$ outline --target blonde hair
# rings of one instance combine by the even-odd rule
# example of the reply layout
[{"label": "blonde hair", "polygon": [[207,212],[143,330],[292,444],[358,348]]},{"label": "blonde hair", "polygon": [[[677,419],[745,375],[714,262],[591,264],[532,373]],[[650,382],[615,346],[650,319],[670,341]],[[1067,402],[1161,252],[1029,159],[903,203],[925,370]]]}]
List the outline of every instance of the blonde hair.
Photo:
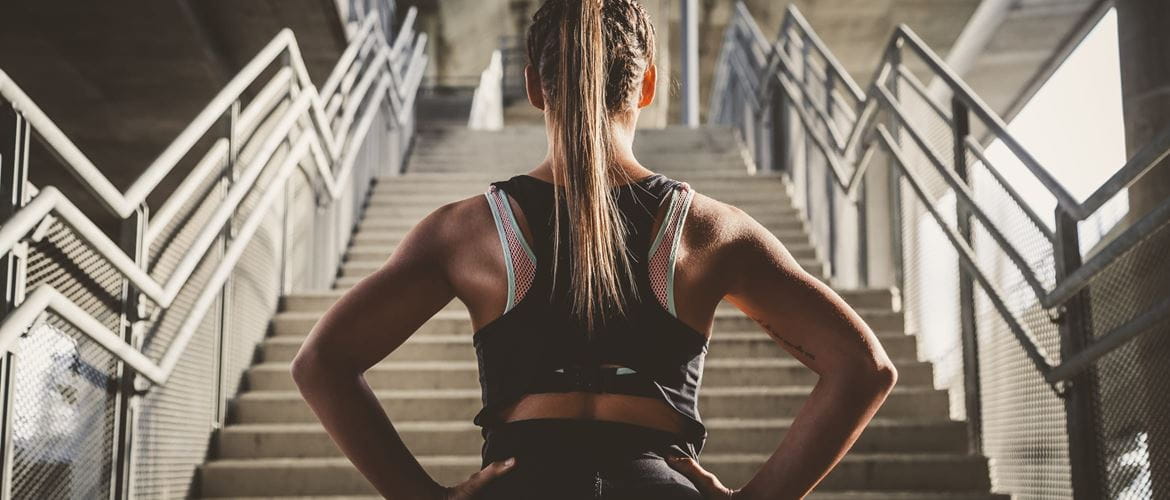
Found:
[{"label": "blonde hair", "polygon": [[[563,185],[570,232],[572,313],[592,332],[596,323],[603,323],[610,317],[627,313],[620,280],[625,279],[632,290],[635,286],[626,250],[626,228],[611,188],[607,173],[611,157],[611,121],[613,114],[628,109],[644,74],[653,62],[655,37],[648,15],[636,0],[547,0],[537,12],[527,35],[528,60],[540,76],[547,112],[555,131],[550,140],[554,148],[552,170],[556,184]],[[561,192],[554,188],[556,204],[554,255],[559,255]]]}]

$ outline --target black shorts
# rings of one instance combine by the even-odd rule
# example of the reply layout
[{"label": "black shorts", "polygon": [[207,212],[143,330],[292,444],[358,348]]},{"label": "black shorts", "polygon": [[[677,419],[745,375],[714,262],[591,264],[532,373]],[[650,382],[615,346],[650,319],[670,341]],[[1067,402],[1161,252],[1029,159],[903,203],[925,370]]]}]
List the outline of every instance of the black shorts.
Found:
[{"label": "black shorts", "polygon": [[675,434],[633,424],[583,419],[533,419],[500,424],[486,430],[482,465],[515,456],[517,462],[513,469],[489,483],[475,498],[490,500],[562,499],[567,500],[592,499],[620,500],[629,499],[700,500],[704,497],[691,481],[666,463],[666,456],[685,456],[684,443]]}]

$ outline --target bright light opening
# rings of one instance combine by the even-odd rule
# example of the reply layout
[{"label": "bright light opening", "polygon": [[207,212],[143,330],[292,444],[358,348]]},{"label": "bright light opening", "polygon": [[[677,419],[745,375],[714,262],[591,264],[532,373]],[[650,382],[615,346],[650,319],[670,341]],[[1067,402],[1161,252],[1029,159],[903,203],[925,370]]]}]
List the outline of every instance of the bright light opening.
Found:
[{"label": "bright light opening", "polygon": [[[1115,9],[1110,9],[1092,30],[1008,125],[1008,130],[1077,200],[1084,200],[1127,161],[1122,107],[1117,24]],[[1049,192],[998,139],[988,147],[988,158],[1040,217],[1053,227],[1053,213],[1057,203]],[[1123,190],[1095,214],[1080,224],[1081,250],[1087,253],[1128,211],[1127,191]]]}]

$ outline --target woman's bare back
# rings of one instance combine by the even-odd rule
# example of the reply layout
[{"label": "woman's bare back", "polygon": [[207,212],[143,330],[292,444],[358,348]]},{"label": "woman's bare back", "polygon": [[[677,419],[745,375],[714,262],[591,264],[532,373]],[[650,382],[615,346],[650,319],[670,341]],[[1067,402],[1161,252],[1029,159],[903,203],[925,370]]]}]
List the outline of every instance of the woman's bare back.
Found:
[{"label": "woman's bare back", "polygon": [[[675,259],[674,291],[677,316],[685,324],[709,337],[715,309],[727,290],[729,272],[719,267],[720,227],[734,226],[734,214],[725,204],[696,192],[691,204]],[[506,304],[507,278],[502,251],[489,207],[481,195],[456,202],[452,210],[452,223],[465,229],[466,243],[450,248],[451,283],[457,297],[469,310],[474,332],[501,316]],[[674,432],[683,432],[686,419],[662,400],[632,395],[588,392],[528,394],[501,410],[499,418],[503,422],[540,418],[565,418],[606,420],[632,423]],[[514,200],[509,200],[525,240],[533,241],[526,215]],[[667,209],[664,203],[656,217],[650,234],[656,234]]]}]

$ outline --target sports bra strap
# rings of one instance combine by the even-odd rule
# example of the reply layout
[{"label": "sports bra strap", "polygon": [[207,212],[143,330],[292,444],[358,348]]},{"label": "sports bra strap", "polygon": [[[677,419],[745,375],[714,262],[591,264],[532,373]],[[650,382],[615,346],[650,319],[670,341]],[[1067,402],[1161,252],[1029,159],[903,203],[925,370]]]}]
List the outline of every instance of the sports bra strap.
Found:
[{"label": "sports bra strap", "polygon": [[513,213],[505,191],[498,186],[492,184],[484,195],[488,200],[502,246],[508,284],[507,302],[504,313],[513,308],[525,295],[531,287],[536,275],[536,259],[535,255],[525,240]]},{"label": "sports bra strap", "polygon": [[659,302],[673,315],[677,316],[674,298],[674,287],[675,261],[685,219],[695,192],[688,183],[680,181],[671,192],[670,204],[666,215],[654,241],[649,248],[649,277],[651,288]]}]

